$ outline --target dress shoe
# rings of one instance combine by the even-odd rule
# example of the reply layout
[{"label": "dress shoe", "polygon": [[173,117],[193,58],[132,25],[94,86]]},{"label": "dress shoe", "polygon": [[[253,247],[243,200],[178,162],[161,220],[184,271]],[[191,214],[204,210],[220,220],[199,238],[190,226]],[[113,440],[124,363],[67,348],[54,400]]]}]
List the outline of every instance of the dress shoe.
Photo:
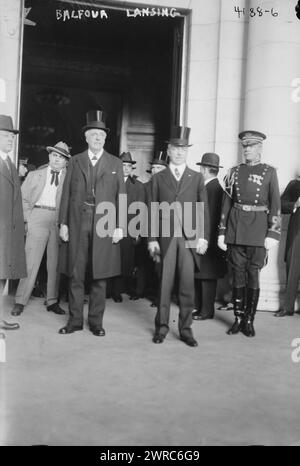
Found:
[{"label": "dress shoe", "polygon": [[204,315],[197,313],[196,313],[192,315],[193,320],[201,321],[211,319],[215,318],[213,314],[208,315]]},{"label": "dress shoe", "polygon": [[232,326],[227,332],[228,335],[234,335],[238,333],[239,333],[241,326],[241,319],[240,319],[236,317],[233,325]]},{"label": "dress shoe", "polygon": [[47,306],[47,311],[50,312],[54,312],[55,314],[62,315],[66,314],[66,312],[61,308],[57,302],[49,306]]},{"label": "dress shoe", "polygon": [[61,328],[58,333],[61,334],[70,334],[76,332],[74,331],[79,331],[83,329],[82,327],[70,327],[64,326],[66,327]]},{"label": "dress shoe", "polygon": [[134,300],[135,301],[140,299],[140,296],[136,295],[132,295],[128,298],[131,300]]},{"label": "dress shoe", "polygon": [[276,312],[275,312],[274,316],[277,317],[293,316],[294,315],[294,311],[280,310]]},{"label": "dress shoe", "polygon": [[163,342],[165,338],[165,336],[161,334],[155,334],[152,341],[157,344],[163,343]]},{"label": "dress shoe", "polygon": [[0,329],[7,330],[15,330],[20,328],[20,325],[17,323],[11,323],[4,320],[0,321]]},{"label": "dress shoe", "polygon": [[101,329],[90,329],[93,334],[93,335],[98,336],[105,336],[106,332],[105,334],[105,329],[103,328],[99,328]]},{"label": "dress shoe", "polygon": [[117,294],[119,295],[112,295],[113,300],[117,303],[123,302],[123,298],[121,294]]},{"label": "dress shoe", "polygon": [[24,305],[16,303],[13,308],[11,312],[11,315],[15,316],[19,316],[23,311],[24,309]]},{"label": "dress shoe", "polygon": [[180,340],[187,344],[187,345],[192,347],[196,347],[198,346],[198,342],[191,336],[180,336]]}]

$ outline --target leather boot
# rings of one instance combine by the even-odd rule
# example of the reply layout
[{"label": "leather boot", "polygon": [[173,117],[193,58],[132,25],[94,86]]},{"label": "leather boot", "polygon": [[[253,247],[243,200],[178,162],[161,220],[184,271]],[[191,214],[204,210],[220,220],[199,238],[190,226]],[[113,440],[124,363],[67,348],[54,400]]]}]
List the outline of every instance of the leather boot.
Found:
[{"label": "leather boot", "polygon": [[253,324],[257,308],[257,306],[259,298],[260,290],[258,289],[248,289],[247,292],[247,299],[246,310],[244,318],[241,325],[241,330],[245,336],[250,337],[254,337],[255,335],[255,331],[254,326]]},{"label": "leather boot", "polygon": [[245,287],[241,287],[243,288],[233,288],[233,294],[232,298],[234,309],[235,320],[234,323],[227,333],[229,335],[237,334],[240,330],[241,325],[245,310],[244,311],[245,303]]}]

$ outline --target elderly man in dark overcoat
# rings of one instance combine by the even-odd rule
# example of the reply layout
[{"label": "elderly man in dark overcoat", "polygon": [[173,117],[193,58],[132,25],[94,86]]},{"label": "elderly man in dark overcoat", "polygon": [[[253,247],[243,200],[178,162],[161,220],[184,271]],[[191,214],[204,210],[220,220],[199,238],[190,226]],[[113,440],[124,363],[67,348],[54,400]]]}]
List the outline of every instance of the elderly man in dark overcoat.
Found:
[{"label": "elderly man in dark overcoat", "polygon": [[[13,128],[13,123],[11,117],[4,115],[0,115],[0,299],[2,299],[3,290],[7,279],[18,279],[26,277],[25,240],[25,233],[21,191],[18,173],[8,154],[12,151],[13,147],[14,138],[18,131]],[[3,303],[0,303],[0,328],[5,329],[11,329],[20,328],[17,323],[10,323],[3,320]]]},{"label": "elderly man in dark overcoat", "polygon": [[106,126],[103,112],[99,110],[87,112],[87,123],[83,129],[88,146],[87,150],[72,157],[69,164],[63,188],[59,214],[60,234],[63,244],[61,253],[62,265],[59,270],[69,276],[69,319],[67,325],[59,330],[59,334],[66,334],[83,329],[84,284],[87,267],[91,268],[91,285],[89,299],[88,324],[92,333],[97,336],[105,336],[105,331],[102,325],[105,307],[106,291],[106,279],[121,274],[120,247],[119,242],[123,236],[123,230],[119,221],[119,195],[125,194],[122,164],[119,159],[104,150],[105,139],[109,130]]}]

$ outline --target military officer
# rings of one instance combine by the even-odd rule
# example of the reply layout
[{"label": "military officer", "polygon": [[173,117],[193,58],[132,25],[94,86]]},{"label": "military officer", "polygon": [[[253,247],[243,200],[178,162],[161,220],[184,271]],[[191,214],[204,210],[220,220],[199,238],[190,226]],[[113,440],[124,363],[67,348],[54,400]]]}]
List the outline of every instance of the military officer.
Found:
[{"label": "military officer", "polygon": [[266,263],[267,251],[279,242],[281,229],[280,212],[281,206],[277,175],[276,170],[271,166],[261,162],[261,157],[263,142],[267,137],[262,133],[257,131],[244,131],[238,135],[242,144],[245,162],[232,168],[228,174],[222,209],[218,243],[220,248],[227,251],[227,260],[232,268],[233,278],[233,298],[235,321],[228,334],[236,334],[241,330],[246,336],[251,337],[256,336],[253,324],[259,298],[260,289],[259,280],[259,272]]}]

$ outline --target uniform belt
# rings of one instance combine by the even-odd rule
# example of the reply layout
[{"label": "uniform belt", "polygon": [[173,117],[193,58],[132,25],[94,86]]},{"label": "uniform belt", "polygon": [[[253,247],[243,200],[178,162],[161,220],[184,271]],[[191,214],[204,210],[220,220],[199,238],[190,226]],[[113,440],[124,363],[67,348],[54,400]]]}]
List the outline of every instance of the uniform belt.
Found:
[{"label": "uniform belt", "polygon": [[254,211],[255,212],[267,212],[269,207],[265,206],[248,205],[244,204],[234,203],[234,207],[240,210],[242,210],[248,212]]},{"label": "uniform belt", "polygon": [[56,211],[56,207],[52,207],[41,205],[35,205],[34,208],[37,208],[44,209],[52,211]]}]

